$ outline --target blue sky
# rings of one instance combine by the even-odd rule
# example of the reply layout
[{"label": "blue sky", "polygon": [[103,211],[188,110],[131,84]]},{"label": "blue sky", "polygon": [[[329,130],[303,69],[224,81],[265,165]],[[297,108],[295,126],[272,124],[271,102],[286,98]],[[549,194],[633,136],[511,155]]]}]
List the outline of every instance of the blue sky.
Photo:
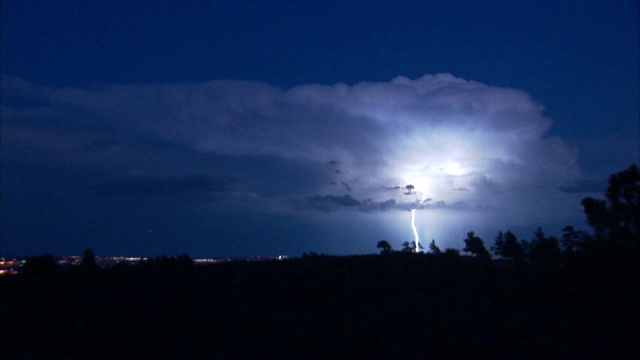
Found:
[{"label": "blue sky", "polygon": [[[607,176],[639,161],[638,1],[432,1],[420,2],[234,1],[224,2],[26,1],[8,0],[1,3],[2,145],[2,253],[37,254],[47,251],[57,254],[79,253],[90,246],[99,254],[222,256],[300,254],[304,251],[343,254],[374,252],[378,240],[387,239],[395,246],[412,239],[409,210],[416,209],[418,229],[424,244],[434,239],[443,247],[460,247],[467,231],[474,230],[490,243],[498,230],[512,230],[527,239],[538,225],[553,234],[566,225],[585,226],[579,199],[604,193]],[[415,193],[405,194],[408,183],[416,187]]]}]

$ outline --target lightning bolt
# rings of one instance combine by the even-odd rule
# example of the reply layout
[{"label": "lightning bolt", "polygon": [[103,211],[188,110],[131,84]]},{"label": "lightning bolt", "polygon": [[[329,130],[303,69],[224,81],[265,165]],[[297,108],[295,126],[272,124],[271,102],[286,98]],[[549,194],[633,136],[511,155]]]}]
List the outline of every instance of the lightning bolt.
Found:
[{"label": "lightning bolt", "polygon": [[[417,254],[420,250],[419,235],[417,229],[415,225],[415,217],[416,209],[411,209],[411,226],[413,231],[414,237],[414,243],[415,251]],[[422,199],[421,197],[420,203],[423,203],[426,199],[426,195],[423,191],[422,195]]]},{"label": "lightning bolt", "polygon": [[417,229],[415,225],[415,213],[416,209],[411,209],[411,225],[413,232],[414,236],[414,240],[415,252],[417,253],[419,250],[419,237]]}]

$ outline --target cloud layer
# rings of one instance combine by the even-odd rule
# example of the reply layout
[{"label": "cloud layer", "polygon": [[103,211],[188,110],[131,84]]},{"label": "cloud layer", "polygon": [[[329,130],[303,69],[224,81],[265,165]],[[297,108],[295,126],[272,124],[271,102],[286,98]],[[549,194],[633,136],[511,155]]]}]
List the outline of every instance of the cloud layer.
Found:
[{"label": "cloud layer", "polygon": [[[99,174],[102,179],[95,187],[97,194],[119,196],[170,196],[207,199],[193,202],[200,211],[227,211],[290,214],[319,213],[312,221],[322,222],[323,213],[402,213],[413,208],[434,212],[451,211],[450,217],[432,216],[447,220],[429,224],[430,229],[452,225],[457,214],[467,213],[492,224],[544,224],[558,219],[569,221],[578,215],[576,180],[581,181],[576,152],[559,139],[545,135],[553,122],[544,115],[544,108],[521,90],[493,87],[443,73],[414,79],[399,77],[384,83],[337,84],[332,86],[312,84],[282,90],[263,83],[240,81],[213,81],[196,84],[160,85],[118,85],[88,89],[48,88],[7,76],[2,78],[2,167],[20,164],[53,168],[72,168]],[[397,214],[387,218],[397,221]]]}]

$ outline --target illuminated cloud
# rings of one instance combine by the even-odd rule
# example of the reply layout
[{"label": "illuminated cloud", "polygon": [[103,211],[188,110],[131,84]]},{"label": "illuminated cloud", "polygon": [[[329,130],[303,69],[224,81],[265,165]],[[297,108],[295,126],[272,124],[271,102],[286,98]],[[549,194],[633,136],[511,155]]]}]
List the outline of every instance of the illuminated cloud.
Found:
[{"label": "illuminated cloud", "polygon": [[[163,85],[123,85],[85,89],[57,89],[38,86],[16,78],[2,77],[2,92],[31,105],[27,106],[5,101],[2,108],[3,162],[52,163],[108,172],[109,189],[119,193],[152,191],[143,189],[145,182],[167,194],[172,186],[200,192],[215,191],[217,195],[226,197],[226,205],[255,211],[388,213],[394,210],[471,213],[486,224],[530,224],[575,218],[575,205],[557,205],[576,201],[574,185],[580,178],[576,153],[560,139],[546,135],[553,122],[544,115],[544,107],[520,90],[494,87],[441,73],[414,79],[399,77],[384,83],[337,84],[332,86],[312,84],[282,90],[259,82],[233,81],[213,81],[197,84]],[[448,226],[449,220],[431,221],[430,228]],[[415,192],[406,195],[405,185],[413,185]],[[200,174],[191,178],[183,174]]]}]

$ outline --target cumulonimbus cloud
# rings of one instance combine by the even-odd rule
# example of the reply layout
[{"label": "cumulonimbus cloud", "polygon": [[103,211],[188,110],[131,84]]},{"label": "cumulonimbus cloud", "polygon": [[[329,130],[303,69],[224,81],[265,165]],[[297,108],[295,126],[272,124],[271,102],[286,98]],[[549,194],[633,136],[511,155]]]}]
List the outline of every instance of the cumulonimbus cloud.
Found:
[{"label": "cumulonimbus cloud", "polygon": [[[146,144],[172,144],[198,153],[240,159],[260,157],[316,167],[322,181],[310,178],[308,187],[298,186],[295,195],[281,190],[273,199],[291,204],[295,210],[352,211],[373,212],[409,208],[479,210],[525,208],[512,216],[533,217],[549,213],[551,204],[580,178],[576,152],[560,139],[546,135],[553,122],[545,116],[543,106],[520,90],[495,87],[445,74],[436,74],[414,79],[398,77],[388,82],[326,85],[310,84],[283,90],[263,83],[242,81],[212,81],[196,84],[160,85],[119,85],[82,89],[60,89],[43,87],[15,78],[3,76],[2,93],[31,101],[29,107],[6,101],[2,104],[3,130],[4,161],[18,155],[20,148],[34,148],[43,153],[57,153],[56,160],[99,167],[103,164],[114,164],[114,176],[127,175],[117,161],[138,161],[147,169],[155,169],[153,176],[175,176],[181,171],[178,165],[163,166]],[[280,186],[277,179],[296,176],[296,166],[280,168],[283,173],[272,176],[249,176],[246,167],[241,170],[228,166],[223,169],[188,169],[193,173],[208,173],[212,176],[237,179],[245,188],[235,190],[260,196],[260,189]],[[408,195],[402,190],[409,183],[416,191]],[[257,181],[269,181],[274,183],[255,185]]]}]

